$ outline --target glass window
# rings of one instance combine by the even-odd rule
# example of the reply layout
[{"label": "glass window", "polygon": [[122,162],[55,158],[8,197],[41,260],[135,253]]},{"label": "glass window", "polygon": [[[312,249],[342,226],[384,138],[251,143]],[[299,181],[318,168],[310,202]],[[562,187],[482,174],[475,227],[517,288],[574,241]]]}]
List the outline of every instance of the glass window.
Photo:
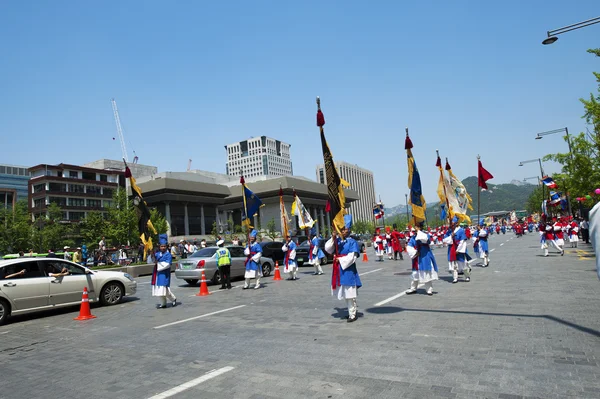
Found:
[{"label": "glass window", "polygon": [[67,262],[59,260],[45,260],[40,262],[46,275],[53,274],[62,273],[65,269],[71,274],[85,274],[85,271],[81,268]]},{"label": "glass window", "polygon": [[35,199],[34,202],[34,207],[37,208],[42,208],[45,204],[45,199],[43,198],[41,199]]},{"label": "glass window", "polygon": [[62,192],[66,192],[66,184],[62,183],[50,182],[49,185],[49,190],[52,191]]},{"label": "glass window", "polygon": [[69,177],[72,178],[78,178],[78,172],[76,171],[69,171]]},{"label": "glass window", "polygon": [[99,180],[103,182],[107,182],[108,180],[108,176],[103,174],[100,174],[100,178]]},{"label": "glass window", "polygon": [[33,186],[33,192],[35,193],[40,192],[45,190],[45,184],[37,184]]},{"label": "glass window", "polygon": [[65,197],[49,197],[49,201],[50,203],[54,203],[60,206],[66,206],[67,202]]},{"label": "glass window", "polygon": [[[12,279],[27,278],[45,277],[44,276],[40,269],[37,261],[29,261],[24,263],[20,262],[11,264],[0,268],[0,281],[8,278]],[[15,276],[9,277],[11,275]]]},{"label": "glass window", "polygon": [[92,207],[100,207],[102,206],[101,201],[102,200],[88,199],[87,202],[87,206]]},{"label": "glass window", "polygon": [[81,198],[68,198],[68,205],[71,206],[85,206],[85,199]]},{"label": "glass window", "polygon": [[4,166],[0,166],[0,172],[1,174],[5,174],[6,172],[6,167]]},{"label": "glass window", "polygon": [[88,180],[92,180],[95,181],[96,179],[96,174],[92,172],[84,172],[86,171],[82,172],[82,179]]},{"label": "glass window", "polygon": [[85,213],[83,212],[75,212],[71,211],[70,213],[69,211],[69,216],[68,220],[72,221],[76,221],[83,220],[85,217]]},{"label": "glass window", "polygon": [[103,193],[104,196],[108,197],[112,197],[113,193],[113,189],[108,188],[104,188]]},{"label": "glass window", "polygon": [[81,185],[73,184],[69,184],[68,186],[68,190],[69,192],[78,193],[85,193],[85,186]]},{"label": "glass window", "polygon": [[229,247],[230,253],[232,257],[245,257],[243,248],[239,247]]},{"label": "glass window", "polygon": [[190,257],[212,257],[216,252],[216,248],[204,248],[194,252],[194,254]]},{"label": "glass window", "polygon": [[110,200],[104,200],[104,207],[107,208],[112,206],[112,201]]},{"label": "glass window", "polygon": [[95,186],[87,186],[87,188],[86,189],[88,194],[97,194],[97,195],[101,194],[101,187]]}]

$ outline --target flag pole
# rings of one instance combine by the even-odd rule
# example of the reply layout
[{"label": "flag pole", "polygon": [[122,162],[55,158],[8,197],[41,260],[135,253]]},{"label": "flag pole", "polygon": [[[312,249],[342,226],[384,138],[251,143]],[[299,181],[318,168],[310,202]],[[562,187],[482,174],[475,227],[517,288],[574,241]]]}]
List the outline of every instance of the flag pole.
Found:
[{"label": "flag pole", "polygon": [[247,244],[249,248],[250,246],[250,225],[248,217],[247,204],[245,193],[245,180],[243,176],[243,172],[241,172],[240,182],[241,184],[242,195],[244,207],[244,213],[246,218],[245,223],[246,221],[247,237]]},{"label": "flag pole", "polygon": [[478,163],[478,183],[477,188],[478,192],[477,197],[478,201],[477,212],[478,215],[476,225],[479,225],[480,215],[480,197],[481,187],[479,186],[480,180],[481,179],[479,167],[480,156],[478,153],[477,157]]},{"label": "flag pole", "polygon": [[439,155],[439,151],[437,148],[436,151],[437,157],[439,161],[439,165],[437,165],[440,171],[440,174],[442,178],[442,182],[443,186],[444,194],[446,205],[446,221],[449,226],[450,218],[450,211],[449,202],[446,189],[445,178],[443,174],[443,170],[441,164],[441,159]]}]

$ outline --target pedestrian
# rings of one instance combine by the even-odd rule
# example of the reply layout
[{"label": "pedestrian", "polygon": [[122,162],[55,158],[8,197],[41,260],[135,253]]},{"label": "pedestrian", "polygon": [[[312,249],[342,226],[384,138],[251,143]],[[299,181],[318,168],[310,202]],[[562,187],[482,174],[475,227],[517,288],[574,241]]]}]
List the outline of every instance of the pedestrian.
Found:
[{"label": "pedestrian", "polygon": [[286,280],[292,280],[292,281],[297,279],[296,274],[297,274],[298,266],[296,259],[296,243],[291,239],[290,235],[286,235],[286,241],[282,247],[282,251],[285,253],[284,264],[284,272],[289,274],[290,277]]},{"label": "pedestrian", "polygon": [[556,216],[553,220],[554,222],[553,227],[555,239],[555,244],[560,251],[562,257],[564,254],[564,240],[563,225],[561,220],[557,220]]},{"label": "pedestrian", "polygon": [[[140,242],[138,246],[137,253],[137,260],[139,263],[143,263],[144,259],[144,255],[145,247],[143,243],[144,242]],[[172,255],[174,254],[171,251]]]},{"label": "pedestrian", "polygon": [[80,247],[78,247],[74,253],[73,256],[73,262],[79,264],[81,264],[82,260],[82,251]]},{"label": "pedestrian", "polygon": [[120,266],[124,266],[126,262],[127,258],[127,255],[126,250],[124,245],[122,245],[118,253],[118,258]]},{"label": "pedestrian", "polygon": [[479,249],[479,255],[483,260],[483,266],[485,267],[489,266],[489,255],[488,236],[488,232],[484,224],[483,225],[483,218],[480,222],[480,227],[478,231]]},{"label": "pedestrian", "polygon": [[230,251],[224,245],[225,241],[222,239],[216,242],[218,248],[216,252],[217,262],[221,279],[221,285],[220,289],[231,289],[231,278],[230,274],[231,266],[231,258]]},{"label": "pedestrian", "polygon": [[98,246],[101,251],[106,251],[106,243],[105,238],[103,235],[100,241]]},{"label": "pedestrian", "polygon": [[53,249],[49,249],[48,254],[46,257],[49,258],[57,258],[57,256],[54,251]]},{"label": "pedestrian", "polygon": [[450,228],[444,240],[449,246],[449,263],[453,276],[453,283],[457,283],[459,273],[462,272],[464,276],[465,282],[470,282],[470,267],[467,262],[467,257],[466,253],[467,249],[467,239],[465,231],[458,223],[458,219],[456,216],[452,219]]},{"label": "pedestrian", "polygon": [[72,257],[68,250],[70,248],[67,246],[64,247],[64,252],[63,256],[64,260],[71,260],[72,258]]},{"label": "pedestrian", "polygon": [[88,250],[86,245],[84,243],[81,248],[81,263],[83,266],[87,266],[88,256]]},{"label": "pedestrian", "polygon": [[168,239],[167,234],[159,234],[159,250],[155,254],[155,258],[154,269],[151,282],[152,286],[152,296],[160,297],[161,303],[156,307],[159,309],[167,308],[167,299],[171,302],[174,308],[177,304],[176,297],[170,289],[170,282],[172,258],[170,252],[167,251]]},{"label": "pedestrian", "polygon": [[339,238],[334,227],[332,230],[332,237],[325,243],[325,250],[330,253],[334,253],[334,261],[331,287],[333,296],[335,290],[337,290],[337,298],[340,300],[345,300],[348,308],[348,323],[356,321],[358,316],[357,309],[357,296],[358,290],[362,285],[356,266],[356,261],[360,254],[360,249],[357,242],[350,236],[352,225],[352,215],[349,214],[344,216],[344,226],[341,231],[341,235]]},{"label": "pedestrian", "polygon": [[24,257],[24,252],[23,251],[19,251],[19,257]]},{"label": "pedestrian", "polygon": [[572,221],[569,226],[569,240],[571,244],[571,248],[577,248],[578,246],[579,237],[578,236],[579,228],[576,222]]},{"label": "pedestrian", "polygon": [[582,240],[587,244],[589,244],[589,224],[588,222],[585,218],[581,221],[580,226],[582,236]]},{"label": "pedestrian", "polygon": [[242,289],[248,289],[252,278],[257,280],[254,289],[260,289],[260,281],[262,273],[262,268],[260,264],[260,260],[262,256],[262,248],[256,241],[258,232],[254,229],[250,232],[248,246],[245,248],[244,253],[247,257],[245,265],[245,283]]},{"label": "pedestrian", "polygon": [[[174,261],[178,256],[178,246],[174,244],[173,243],[170,247],[170,252]],[[143,250],[143,247],[142,248]],[[143,255],[143,252],[142,253]]]},{"label": "pedestrian", "polygon": [[392,249],[393,249],[394,256],[394,260],[398,260],[398,256],[402,261],[403,259],[403,247],[401,244],[401,239],[404,239],[404,235],[401,233],[397,231],[397,225],[393,223],[393,230],[391,234]]},{"label": "pedestrian", "polygon": [[206,248],[207,244],[205,239],[202,239],[200,243],[200,247],[202,248]]},{"label": "pedestrian", "polygon": [[326,257],[326,256],[320,246],[321,241],[317,236],[315,231],[310,242],[309,251],[309,259],[310,263],[314,266],[315,270],[314,275],[322,275],[323,271],[321,265],[322,259]]},{"label": "pedestrian", "polygon": [[389,229],[387,226],[386,231],[384,243],[388,257],[389,261],[394,259],[394,253],[392,239],[391,231]]},{"label": "pedestrian", "polygon": [[433,287],[432,282],[438,279],[438,267],[434,256],[429,245],[431,239],[430,235],[422,231],[423,227],[423,222],[419,222],[416,227],[416,233],[409,241],[407,245],[407,252],[412,260],[411,284],[410,289],[405,292],[408,295],[416,293],[419,285],[424,283],[427,295],[433,295]]},{"label": "pedestrian", "polygon": [[234,236],[232,240],[232,245],[237,246],[239,246],[241,244],[240,241],[237,236]]}]

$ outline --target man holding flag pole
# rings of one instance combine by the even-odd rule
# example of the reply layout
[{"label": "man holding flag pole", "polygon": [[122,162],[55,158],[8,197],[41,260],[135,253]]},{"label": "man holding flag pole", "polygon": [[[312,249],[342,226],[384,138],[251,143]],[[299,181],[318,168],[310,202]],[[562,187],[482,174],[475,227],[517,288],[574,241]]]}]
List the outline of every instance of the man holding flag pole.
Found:
[{"label": "man holding flag pole", "polygon": [[245,264],[245,283],[242,289],[248,289],[250,285],[251,279],[256,279],[256,283],[254,289],[260,289],[260,281],[262,274],[262,268],[260,264],[260,260],[262,256],[262,247],[256,242],[258,233],[251,224],[250,218],[256,214],[261,206],[263,206],[262,201],[246,186],[243,174],[239,180],[242,186],[243,208],[242,223],[245,225],[248,232],[248,241],[244,253],[247,257]]}]

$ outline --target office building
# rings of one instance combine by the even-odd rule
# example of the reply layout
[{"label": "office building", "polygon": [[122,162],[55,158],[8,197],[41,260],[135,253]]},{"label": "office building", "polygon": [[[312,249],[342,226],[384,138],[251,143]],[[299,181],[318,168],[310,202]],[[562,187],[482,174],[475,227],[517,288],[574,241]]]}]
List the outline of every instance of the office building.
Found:
[{"label": "office building", "polygon": [[92,211],[104,212],[112,203],[113,192],[120,187],[125,187],[125,179],[124,172],[120,170],[114,170],[98,169],[66,164],[61,164],[55,165],[39,164],[28,169],[31,176],[28,185],[28,195],[29,209],[34,219],[42,215],[46,215],[48,206],[52,203],[58,204],[63,211],[63,220],[76,222],[85,218],[87,212]]},{"label": "office building", "polygon": [[[95,169],[110,170],[114,170],[125,171],[125,163],[121,160],[116,160],[102,159],[100,160],[94,161],[83,165],[83,167]],[[130,169],[134,178],[137,179],[144,176],[150,176],[155,174],[159,171],[156,166],[145,165],[136,163],[128,163],[128,166]]]},{"label": "office building", "polygon": [[293,175],[293,171],[289,144],[265,136],[261,136],[231,144],[225,146],[227,154],[226,174],[232,176],[239,176],[243,173],[245,177],[265,176],[272,177]]},{"label": "office building", "polygon": [[[355,220],[373,221],[373,207],[376,201],[373,172],[350,163],[339,161],[336,164],[340,177],[345,180],[350,184],[350,188],[354,190],[358,193],[359,199],[348,205],[349,212],[354,216]],[[317,182],[327,185],[325,172],[323,164],[317,166],[316,171]]]},{"label": "office building", "polygon": [[0,207],[7,207],[12,208],[17,201],[23,199],[27,199],[27,186],[29,178],[28,168],[23,166],[0,164]]}]

